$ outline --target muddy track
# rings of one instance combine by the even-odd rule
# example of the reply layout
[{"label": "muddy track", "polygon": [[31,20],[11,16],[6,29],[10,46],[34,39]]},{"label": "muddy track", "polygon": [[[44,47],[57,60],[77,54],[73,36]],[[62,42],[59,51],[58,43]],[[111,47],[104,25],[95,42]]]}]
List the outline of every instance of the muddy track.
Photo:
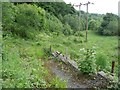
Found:
[{"label": "muddy track", "polygon": [[76,88],[90,90],[95,90],[96,88],[100,88],[98,89],[102,88],[105,89],[108,84],[104,79],[101,79],[101,77],[95,76],[91,77],[88,75],[79,74],[74,71],[75,70],[71,68],[67,65],[65,63],[53,60],[47,60],[46,62],[45,60],[45,64],[44,62],[46,68],[48,69],[51,76],[49,78],[51,77],[54,78],[54,76],[58,76],[60,79],[68,81],[67,82],[67,88]]},{"label": "muddy track", "polygon": [[80,80],[76,73],[71,71],[68,66],[67,68],[66,65],[61,62],[56,62],[53,60],[48,60],[45,64],[45,65],[53,75],[60,77],[62,80],[66,80],[67,82],[67,88],[85,88],[83,89],[88,88],[90,87],[87,85],[86,84],[86,79],[85,78],[87,77],[83,76],[79,76],[81,77]]}]

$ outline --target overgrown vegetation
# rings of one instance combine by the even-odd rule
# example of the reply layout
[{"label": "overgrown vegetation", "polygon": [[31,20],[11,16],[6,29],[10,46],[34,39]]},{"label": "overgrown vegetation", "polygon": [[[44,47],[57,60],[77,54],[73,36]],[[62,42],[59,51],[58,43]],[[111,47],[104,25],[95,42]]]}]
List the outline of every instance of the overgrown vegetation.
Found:
[{"label": "overgrown vegetation", "polygon": [[[3,87],[6,88],[16,88],[14,87],[20,88],[43,87],[43,88],[47,87],[58,88],[66,88],[67,86],[66,81],[62,81],[59,77],[51,78],[49,82],[45,79],[50,75],[49,70],[44,67],[44,64],[47,60],[50,55],[51,57],[51,51],[58,51],[65,55],[66,53],[71,56],[69,57],[74,60],[78,63],[80,71],[84,73],[90,74],[91,73],[95,73],[102,70],[110,74],[111,68],[111,62],[115,59],[115,78],[117,78],[118,70],[118,54],[117,45],[118,47],[117,37],[113,35],[117,35],[117,26],[116,22],[118,17],[112,14],[101,15],[97,14],[89,14],[90,18],[89,19],[89,27],[88,36],[88,42],[84,42],[85,38],[85,17],[86,13],[81,10],[81,20],[79,25],[78,13],[70,4],[68,5],[64,3],[54,3],[50,2],[47,6],[46,3],[3,3],[2,13],[3,19],[2,17],[3,37],[3,49],[2,53],[3,59],[3,66],[2,64],[3,70],[2,69]],[[102,34],[101,36],[97,34],[95,32]],[[91,47],[95,46],[96,48],[95,50]],[[103,35],[111,35],[113,36],[102,36]],[[80,51],[83,47],[85,49]],[[59,12],[62,10],[64,12]],[[79,30],[80,27],[80,32]]]},{"label": "overgrown vegetation", "polygon": [[80,65],[78,65],[81,72],[84,73],[88,74],[95,73],[96,73],[96,67],[95,60],[96,62],[95,58],[96,59],[95,55],[96,53],[94,49],[95,48],[90,49],[86,49],[82,48],[84,49],[80,49],[80,52],[82,52],[80,56],[81,56],[81,59],[78,64]]}]

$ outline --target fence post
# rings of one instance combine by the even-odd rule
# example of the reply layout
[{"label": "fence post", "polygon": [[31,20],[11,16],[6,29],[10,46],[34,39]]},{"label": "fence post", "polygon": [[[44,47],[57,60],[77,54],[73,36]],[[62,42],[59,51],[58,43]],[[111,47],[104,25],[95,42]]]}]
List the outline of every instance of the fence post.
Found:
[{"label": "fence post", "polygon": [[52,53],[51,44],[50,46],[50,55]]},{"label": "fence post", "polygon": [[112,64],[111,73],[114,77],[114,71],[115,61],[112,61]]}]

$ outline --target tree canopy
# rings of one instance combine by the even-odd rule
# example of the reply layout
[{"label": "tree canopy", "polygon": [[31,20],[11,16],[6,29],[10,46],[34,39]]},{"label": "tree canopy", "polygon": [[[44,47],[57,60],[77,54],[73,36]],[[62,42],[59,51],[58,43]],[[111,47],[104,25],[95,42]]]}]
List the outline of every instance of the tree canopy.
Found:
[{"label": "tree canopy", "polygon": [[119,17],[118,16],[111,13],[108,13],[103,17],[103,21],[100,26],[98,30],[98,33],[104,35],[118,35],[118,19]]}]

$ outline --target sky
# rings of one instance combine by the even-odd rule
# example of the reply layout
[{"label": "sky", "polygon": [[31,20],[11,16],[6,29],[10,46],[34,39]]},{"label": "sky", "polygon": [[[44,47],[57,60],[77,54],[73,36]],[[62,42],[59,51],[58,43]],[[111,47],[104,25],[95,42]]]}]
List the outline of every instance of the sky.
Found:
[{"label": "sky", "polygon": [[[93,3],[95,4],[90,4],[88,9],[89,13],[95,13],[104,14],[109,13],[113,13],[118,15],[118,3],[120,0],[63,0],[68,4],[69,3],[77,5],[76,4],[78,5],[79,3],[83,3],[83,4],[89,1]],[[82,5],[81,7],[81,11],[82,10],[86,12],[86,6]],[[75,9],[79,10],[78,6],[77,8],[76,6]]]}]

